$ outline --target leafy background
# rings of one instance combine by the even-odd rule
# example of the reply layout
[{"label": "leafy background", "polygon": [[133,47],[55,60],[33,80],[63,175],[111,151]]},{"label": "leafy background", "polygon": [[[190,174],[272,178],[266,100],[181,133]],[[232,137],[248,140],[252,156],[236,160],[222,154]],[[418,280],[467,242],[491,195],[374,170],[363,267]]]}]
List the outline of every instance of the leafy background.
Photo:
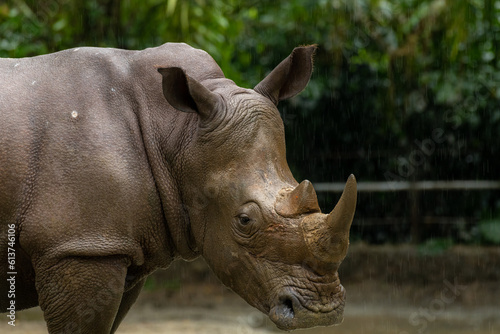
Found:
[{"label": "leafy background", "polygon": [[[313,77],[307,89],[299,96],[279,105],[286,128],[288,160],[297,180],[307,178],[314,182],[340,182],[353,172],[359,181],[478,180],[500,180],[500,57],[500,0],[352,0],[289,0],[285,1],[201,0],[89,0],[81,1],[59,0],[1,0],[0,5],[0,57],[27,57],[84,45],[138,49],[159,45],[165,42],[186,42],[209,52],[228,76],[241,86],[252,87],[297,45],[319,43]],[[450,224],[425,225],[417,241],[500,244],[500,191],[434,191],[420,194],[417,211],[423,224],[426,217],[453,217]],[[410,242],[410,193],[360,193],[353,236],[369,242]],[[320,193],[320,204],[326,210],[331,210],[339,194]],[[373,218],[384,219],[401,219],[399,224],[371,224]]]}]

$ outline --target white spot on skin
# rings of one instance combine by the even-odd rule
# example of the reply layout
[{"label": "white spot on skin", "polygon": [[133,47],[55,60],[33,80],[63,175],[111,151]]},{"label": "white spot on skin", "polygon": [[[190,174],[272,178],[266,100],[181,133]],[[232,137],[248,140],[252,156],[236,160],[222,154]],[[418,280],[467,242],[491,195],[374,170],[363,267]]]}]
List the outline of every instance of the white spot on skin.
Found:
[{"label": "white spot on skin", "polygon": [[33,85],[37,82],[35,81],[34,81],[30,84]]},{"label": "white spot on skin", "polygon": [[75,50],[74,48],[74,52],[78,51],[80,48],[76,48]]},{"label": "white spot on skin", "polygon": [[17,63],[13,66],[16,67],[20,65],[20,63]]},{"label": "white spot on skin", "polygon": [[111,88],[111,91],[114,92],[115,92],[115,88]]},{"label": "white spot on skin", "polygon": [[71,112],[71,115],[75,120],[78,116],[78,112],[74,110]]}]

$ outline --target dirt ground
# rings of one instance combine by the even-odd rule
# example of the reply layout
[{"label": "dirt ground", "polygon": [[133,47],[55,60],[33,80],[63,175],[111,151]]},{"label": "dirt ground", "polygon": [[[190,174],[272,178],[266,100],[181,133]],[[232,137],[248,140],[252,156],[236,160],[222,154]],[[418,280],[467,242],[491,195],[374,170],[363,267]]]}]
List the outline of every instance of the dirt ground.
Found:
[{"label": "dirt ground", "polygon": [[[339,333],[362,334],[411,334],[415,333],[442,334],[500,334],[500,307],[465,307],[461,305],[446,305],[441,308],[439,303],[431,301],[427,304],[419,305],[398,305],[399,301],[392,303],[388,300],[377,302],[373,300],[361,301],[366,291],[376,289],[376,286],[346,286],[353,300],[347,303],[344,323],[339,326],[326,328],[319,328],[297,331],[302,334],[332,334]],[[267,334],[280,332],[265,316],[248,305],[238,297],[227,293],[214,296],[210,303],[206,300],[198,305],[170,307],[158,307],[147,301],[149,293],[146,293],[132,309],[117,333],[128,334],[164,334],[168,333],[197,334],[201,333],[214,334]],[[47,333],[40,309],[36,308],[18,313],[15,329],[7,325],[5,318],[0,325],[0,333],[9,333],[38,334]],[[391,289],[385,286],[382,290]]]},{"label": "dirt ground", "polygon": [[[374,248],[362,246],[353,249],[341,277],[348,294],[344,323],[337,327],[319,328],[297,331],[302,334],[348,333],[353,334],[500,334],[500,249],[457,249],[442,255],[424,256],[410,249],[392,248]],[[167,271],[158,273],[146,287],[117,332],[124,334],[196,333],[221,334],[267,334],[281,332],[262,314],[248,305],[240,298],[220,284],[202,261],[197,261],[188,264],[179,262]],[[36,308],[17,313],[16,327],[9,326],[4,313],[0,322],[0,333],[15,333],[36,334],[47,333],[40,309]]]}]

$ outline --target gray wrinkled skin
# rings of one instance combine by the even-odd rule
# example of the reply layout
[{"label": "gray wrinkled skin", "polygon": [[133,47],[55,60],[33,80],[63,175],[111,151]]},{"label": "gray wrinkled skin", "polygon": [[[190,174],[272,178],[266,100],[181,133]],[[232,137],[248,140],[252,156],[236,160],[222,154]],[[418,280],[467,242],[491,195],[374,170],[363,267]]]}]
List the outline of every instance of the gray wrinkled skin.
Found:
[{"label": "gray wrinkled skin", "polygon": [[[297,48],[252,90],[240,88],[225,76],[209,54],[182,44],[167,44],[141,51],[95,48],[79,48],[31,58],[0,60],[0,264],[7,264],[8,226],[15,226],[16,280],[16,310],[41,305],[50,333],[113,333],[137,297],[146,277],[158,268],[167,268],[172,261],[179,258],[190,260],[202,255],[220,279],[249,303],[268,315],[278,327],[285,330],[338,323],[342,322],[345,293],[336,271],[347,250],[349,230],[356,203],[355,177],[350,176],[343,196],[331,214],[320,214],[314,190],[307,180],[298,185],[286,164],[283,122],[276,107],[279,101],[296,95],[305,87],[311,75],[314,46]],[[0,308],[4,313],[9,304],[6,270],[0,272]]]}]

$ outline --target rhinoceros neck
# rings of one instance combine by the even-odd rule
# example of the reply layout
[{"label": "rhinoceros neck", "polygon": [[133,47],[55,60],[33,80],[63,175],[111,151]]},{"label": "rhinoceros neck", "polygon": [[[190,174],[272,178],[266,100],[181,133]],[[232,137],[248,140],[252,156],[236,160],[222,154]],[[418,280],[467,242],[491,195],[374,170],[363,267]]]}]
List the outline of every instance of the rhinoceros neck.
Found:
[{"label": "rhinoceros neck", "polygon": [[[185,119],[185,123],[178,119],[171,119],[167,116],[159,117],[155,117],[154,112],[141,120],[144,143],[149,160],[152,173],[159,193],[166,224],[167,235],[164,237],[167,242],[167,247],[174,256],[179,256],[187,260],[196,258],[199,254],[192,235],[190,221],[183,202],[182,195],[182,185],[180,181],[182,172],[182,157],[184,154],[185,141],[190,139],[177,133],[177,126],[187,129],[189,126],[189,121]],[[170,133],[170,136],[165,136],[164,133]],[[160,127],[160,134],[156,133]]]},{"label": "rhinoceros neck", "polygon": [[137,113],[147,154],[151,168],[161,200],[168,234],[166,238],[169,247],[173,253],[185,259],[195,259],[199,254],[191,229],[190,221],[182,195],[183,163],[185,163],[187,151],[195,133],[198,122],[198,115],[180,112],[168,104],[162,93],[161,75],[156,71],[155,66],[170,66],[181,67],[191,76],[201,81],[211,80],[219,77],[223,77],[223,73],[215,62],[206,52],[194,49],[184,44],[166,44],[160,47],[146,50],[136,53],[131,63],[134,76],[140,78],[136,84],[136,88],[138,104]]}]

